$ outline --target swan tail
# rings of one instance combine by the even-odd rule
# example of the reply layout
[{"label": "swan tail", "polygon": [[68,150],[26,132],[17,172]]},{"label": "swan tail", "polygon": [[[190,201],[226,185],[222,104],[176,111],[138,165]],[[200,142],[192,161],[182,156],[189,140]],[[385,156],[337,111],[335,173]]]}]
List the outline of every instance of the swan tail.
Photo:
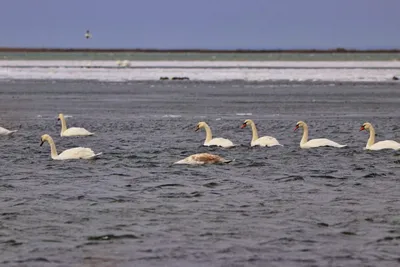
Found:
[{"label": "swan tail", "polygon": [[187,162],[183,159],[184,160],[180,160],[173,163],[174,164],[187,164]]},{"label": "swan tail", "polygon": [[92,156],[87,159],[94,159],[103,154],[102,152],[95,154]]},{"label": "swan tail", "polygon": [[279,143],[275,144],[271,144],[265,146],[269,147],[280,146],[284,147],[283,146],[283,145]]}]

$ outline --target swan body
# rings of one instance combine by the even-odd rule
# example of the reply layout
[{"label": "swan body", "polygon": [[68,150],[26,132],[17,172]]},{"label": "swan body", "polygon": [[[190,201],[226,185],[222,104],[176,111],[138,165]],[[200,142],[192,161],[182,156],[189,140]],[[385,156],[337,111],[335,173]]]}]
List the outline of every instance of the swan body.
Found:
[{"label": "swan body", "polygon": [[246,126],[250,125],[250,126],[252,130],[252,135],[251,146],[272,147],[272,146],[281,145],[276,138],[269,136],[264,136],[259,138],[258,135],[257,129],[254,122],[252,120],[248,119],[249,120],[245,120],[241,127],[241,129],[245,128]]},{"label": "swan body", "polygon": [[0,127],[0,135],[3,136],[7,135],[11,135],[16,132],[18,131],[16,130],[9,130],[2,127]]},{"label": "swan body", "polygon": [[302,121],[298,121],[294,130],[295,131],[301,127],[303,128],[303,135],[300,143],[300,147],[306,149],[310,148],[323,147],[335,147],[340,148],[348,146],[346,145],[342,145],[331,140],[324,138],[308,140],[308,127],[306,123]]},{"label": "swan body", "polygon": [[59,160],[80,159],[93,159],[102,154],[102,153],[95,154],[92,149],[83,147],[78,147],[66,150],[59,154],[57,152],[55,144],[53,140],[49,135],[46,134],[41,136],[41,142],[40,146],[42,146],[46,140],[49,144],[51,149],[51,158],[54,160]]},{"label": "swan body", "polygon": [[61,112],[58,117],[58,120],[61,121],[61,125],[62,124],[60,136],[62,137],[79,136],[89,136],[94,135],[94,134],[83,128],[75,127],[67,128],[67,126],[65,118],[63,114]]},{"label": "swan body", "polygon": [[235,146],[234,145],[230,140],[223,138],[212,138],[212,133],[210,127],[204,122],[199,122],[196,127],[195,131],[197,131],[202,128],[204,128],[206,132],[206,139],[204,143],[204,146],[217,146],[226,148],[231,147]]},{"label": "swan body", "polygon": [[228,163],[232,161],[233,160],[227,160],[217,155],[210,154],[208,153],[201,153],[197,154],[194,154],[187,157],[174,163],[175,164],[183,164],[196,165],[209,164],[224,163]]},{"label": "swan body", "polygon": [[370,136],[366,145],[365,149],[370,150],[376,150],[389,149],[400,150],[400,143],[397,142],[392,140],[378,141],[380,142],[375,143],[375,131],[373,127],[370,123],[366,122],[360,127],[360,131],[367,130],[369,130],[370,134]]}]

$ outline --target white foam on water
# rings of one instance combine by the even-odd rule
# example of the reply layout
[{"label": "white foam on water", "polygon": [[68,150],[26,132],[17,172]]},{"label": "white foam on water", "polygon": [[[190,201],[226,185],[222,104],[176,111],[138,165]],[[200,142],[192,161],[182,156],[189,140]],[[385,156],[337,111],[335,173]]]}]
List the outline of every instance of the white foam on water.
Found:
[{"label": "white foam on water", "polygon": [[[343,82],[380,82],[391,81],[393,76],[400,75],[400,61],[336,61],[332,62],[314,61],[305,62],[271,61],[248,61],[244,62],[239,61],[132,61],[129,68],[118,68],[114,61],[28,61],[20,61],[0,60],[0,80],[26,80],[30,79],[47,80],[93,80],[114,82],[158,80],[162,77],[186,77],[196,81],[222,81],[233,80],[256,81],[305,81],[316,82],[320,81]],[[91,68],[87,68],[88,62],[92,63]]]},{"label": "white foam on water", "polygon": [[237,116],[250,116],[254,114],[251,113],[236,113]]}]

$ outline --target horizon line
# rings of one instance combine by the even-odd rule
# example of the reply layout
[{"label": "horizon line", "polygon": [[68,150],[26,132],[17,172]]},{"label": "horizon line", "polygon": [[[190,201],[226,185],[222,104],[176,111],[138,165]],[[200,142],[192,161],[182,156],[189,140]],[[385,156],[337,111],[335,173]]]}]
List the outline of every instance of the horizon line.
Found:
[{"label": "horizon line", "polygon": [[234,49],[215,49],[193,48],[178,48],[170,49],[148,48],[72,48],[50,47],[0,47],[0,52],[96,52],[100,53],[105,52],[120,52],[155,53],[157,52],[162,53],[400,53],[400,49],[395,48],[389,49],[363,49],[345,48],[339,47],[335,48],[321,49],[312,48],[308,49],[278,49],[240,49],[242,48]]}]

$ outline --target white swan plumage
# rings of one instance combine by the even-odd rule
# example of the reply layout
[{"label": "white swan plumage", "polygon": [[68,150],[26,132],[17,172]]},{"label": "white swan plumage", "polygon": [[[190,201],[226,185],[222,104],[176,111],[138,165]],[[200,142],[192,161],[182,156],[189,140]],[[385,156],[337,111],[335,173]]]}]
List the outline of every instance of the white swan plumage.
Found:
[{"label": "white swan plumage", "polygon": [[80,159],[93,159],[102,154],[103,153],[99,153],[95,154],[92,149],[83,147],[79,147],[73,148],[66,150],[59,154],[57,152],[55,144],[53,140],[50,135],[46,134],[45,134],[41,136],[41,141],[40,146],[42,146],[46,140],[49,144],[51,149],[51,158],[54,160],[59,160]]},{"label": "white swan plumage", "polygon": [[252,120],[248,119],[246,120],[245,120],[241,127],[241,129],[242,129],[249,125],[251,127],[252,131],[252,135],[251,146],[272,147],[272,146],[281,145],[276,138],[269,136],[258,137],[258,132],[254,122]]},{"label": "white swan plumage", "polygon": [[65,118],[63,114],[61,112],[58,116],[58,120],[61,121],[61,131],[60,135],[61,137],[80,136],[90,136],[95,134],[93,133],[92,133],[85,129],[84,128],[76,127],[67,128],[67,126]]},{"label": "white swan plumage", "polygon": [[324,138],[308,140],[308,127],[306,123],[302,121],[298,121],[294,130],[295,131],[301,127],[303,128],[303,135],[300,143],[300,147],[303,148],[328,147],[335,147],[340,148],[348,146],[346,145],[342,145],[331,140]]},{"label": "white swan plumage", "polygon": [[5,128],[1,127],[0,128],[0,135],[3,136],[7,135],[11,135],[16,132],[18,131],[16,130],[9,130]]},{"label": "white swan plumage", "polygon": [[360,131],[367,130],[370,132],[370,136],[367,142],[365,149],[370,150],[376,150],[389,149],[400,150],[400,143],[397,142],[392,140],[378,141],[380,142],[375,143],[375,131],[371,123],[367,122],[366,122],[360,127]]},{"label": "white swan plumage", "polygon": [[187,157],[174,163],[175,164],[185,164],[194,165],[211,164],[224,163],[228,163],[232,161],[233,160],[228,160],[221,157],[217,155],[206,153],[197,153],[199,154],[194,154]]},{"label": "white swan plumage", "polygon": [[210,128],[206,122],[199,122],[196,127],[195,131],[197,131],[202,128],[204,128],[206,132],[206,139],[204,143],[204,146],[217,146],[227,148],[232,147],[235,145],[230,140],[223,138],[214,138],[212,137],[212,133]]}]

